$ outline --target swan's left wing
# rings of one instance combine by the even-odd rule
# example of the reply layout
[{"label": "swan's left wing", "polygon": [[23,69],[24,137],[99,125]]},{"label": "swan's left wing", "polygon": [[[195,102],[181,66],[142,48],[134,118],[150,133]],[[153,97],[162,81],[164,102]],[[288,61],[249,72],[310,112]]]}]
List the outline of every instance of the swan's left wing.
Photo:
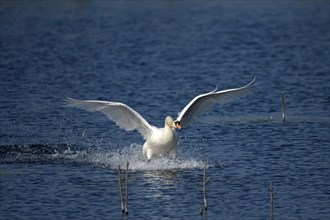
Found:
[{"label": "swan's left wing", "polygon": [[194,120],[198,118],[201,114],[209,109],[216,104],[223,104],[233,99],[241,96],[246,94],[251,91],[255,81],[254,77],[253,81],[243,87],[219,91],[218,92],[216,88],[214,91],[196,96],[193,100],[189,102],[179,114],[175,122],[178,127],[185,127]]},{"label": "swan's left wing", "polygon": [[137,112],[131,108],[127,105],[119,102],[114,102],[94,100],[79,100],[68,98],[66,101],[67,106],[83,109],[90,112],[99,111],[103,113],[111,120],[115,122],[117,126],[127,131],[137,130],[141,134],[145,140],[149,138],[153,131],[153,127]]}]

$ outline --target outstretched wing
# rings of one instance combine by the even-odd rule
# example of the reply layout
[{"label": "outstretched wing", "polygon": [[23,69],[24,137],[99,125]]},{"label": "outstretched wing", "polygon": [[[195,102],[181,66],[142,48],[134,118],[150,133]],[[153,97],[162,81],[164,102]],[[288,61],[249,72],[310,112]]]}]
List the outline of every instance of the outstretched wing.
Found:
[{"label": "outstretched wing", "polygon": [[99,111],[103,113],[111,120],[115,122],[117,126],[127,131],[137,130],[141,134],[145,140],[151,136],[153,128],[140,114],[133,109],[126,105],[122,103],[118,102],[113,102],[93,100],[78,100],[70,98],[65,99],[67,106],[79,108],[88,111],[92,112]]},{"label": "outstretched wing", "polygon": [[208,93],[202,94],[197,96],[189,102],[179,114],[175,121],[180,123],[181,127],[185,127],[194,120],[198,118],[202,113],[206,111],[212,107],[216,104],[223,104],[232,100],[233,99],[244,95],[251,91],[255,81],[255,77],[252,82],[245,86],[238,88],[230,89],[219,91],[215,90]]}]

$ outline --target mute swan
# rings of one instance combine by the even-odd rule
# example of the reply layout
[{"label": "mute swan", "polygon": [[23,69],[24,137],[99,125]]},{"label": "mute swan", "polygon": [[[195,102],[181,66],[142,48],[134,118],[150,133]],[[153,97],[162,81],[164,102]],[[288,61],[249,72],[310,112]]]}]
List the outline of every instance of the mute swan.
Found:
[{"label": "mute swan", "polygon": [[119,102],[115,102],[92,100],[79,100],[68,98],[65,100],[67,106],[79,108],[92,112],[99,111],[103,113],[111,120],[115,122],[117,126],[127,131],[137,130],[142,136],[146,140],[143,146],[143,153],[147,158],[149,160],[154,157],[162,155],[169,155],[175,158],[176,156],[176,149],[178,138],[175,129],[180,129],[185,127],[200,116],[205,111],[209,109],[216,104],[222,104],[231,100],[236,97],[241,96],[249,92],[254,84],[255,77],[252,82],[243,87],[218,91],[216,89],[208,93],[202,94],[197,96],[188,103],[178,115],[177,119],[174,121],[171,116],[166,116],[164,128],[158,128],[149,124],[139,113],[125,104]]}]

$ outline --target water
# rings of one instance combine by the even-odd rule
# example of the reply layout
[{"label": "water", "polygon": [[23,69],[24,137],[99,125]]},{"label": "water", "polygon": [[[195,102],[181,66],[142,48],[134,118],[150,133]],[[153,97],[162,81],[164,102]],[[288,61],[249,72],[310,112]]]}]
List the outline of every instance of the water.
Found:
[{"label": "water", "polygon": [[[0,80],[1,84],[0,171],[0,213],[1,219],[122,219],[117,174],[117,164],[125,168],[125,162],[130,160],[129,179],[129,218],[139,219],[269,219],[269,185],[272,180],[275,194],[274,219],[330,219],[330,151],[329,144],[330,70],[329,1],[285,1],[277,2],[243,1],[189,2],[165,1],[149,2],[71,1],[1,1],[0,18],[1,53]],[[175,116],[195,95],[213,90],[217,84],[223,89],[246,85],[256,76],[259,83],[253,94],[223,106],[216,106],[198,122],[179,132],[178,159],[163,158],[147,163],[141,154],[143,141],[138,133],[122,131],[100,113],[91,113],[62,106],[65,97],[119,101],[124,102],[139,112],[153,125],[162,126],[166,115]],[[200,216],[199,211],[203,201],[202,182],[204,160],[208,163],[207,174],[212,177],[207,186],[208,211],[206,216]],[[281,123],[281,94],[285,96],[286,124]]]}]

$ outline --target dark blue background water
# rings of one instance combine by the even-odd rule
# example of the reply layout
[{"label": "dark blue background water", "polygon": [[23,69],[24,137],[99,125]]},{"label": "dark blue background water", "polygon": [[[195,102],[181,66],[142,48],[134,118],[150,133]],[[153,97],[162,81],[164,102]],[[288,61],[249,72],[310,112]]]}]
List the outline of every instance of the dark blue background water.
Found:
[{"label": "dark blue background water", "polygon": [[[330,219],[330,148],[329,144],[330,70],[329,1],[214,1],[156,1],[123,2],[117,1],[71,1],[1,1],[0,15],[1,57],[0,76],[1,85],[0,168],[0,219],[120,219],[120,201],[116,168],[119,163],[124,165],[126,160],[130,161],[129,218],[138,219],[267,219],[269,215],[269,184],[272,179],[275,194],[274,207],[274,219]],[[142,155],[142,139],[136,131],[128,133],[118,128],[103,115],[64,107],[62,102],[66,97],[107,100],[124,102],[139,112],[153,125],[162,126],[166,115],[175,116],[194,96],[214,89],[217,84],[223,89],[241,86],[251,81],[256,76],[258,85],[254,93],[237,101],[212,109],[203,119],[180,132],[179,157],[175,162],[166,158],[146,163]],[[203,160],[208,162],[207,174],[212,177],[207,187],[209,208],[206,217],[200,217],[199,212],[202,202]],[[281,120],[281,94],[285,97],[286,122],[283,127]]]}]

